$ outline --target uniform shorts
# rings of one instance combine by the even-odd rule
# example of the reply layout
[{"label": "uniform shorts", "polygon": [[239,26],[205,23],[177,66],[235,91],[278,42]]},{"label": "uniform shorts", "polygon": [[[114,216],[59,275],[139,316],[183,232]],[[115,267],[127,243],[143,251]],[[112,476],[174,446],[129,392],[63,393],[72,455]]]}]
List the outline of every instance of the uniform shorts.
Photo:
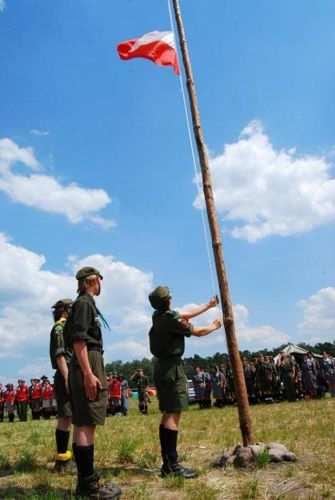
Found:
[{"label": "uniform shorts", "polygon": [[86,396],[83,381],[83,377],[82,372],[74,356],[72,358],[69,371],[69,378],[70,394],[72,409],[72,423],[76,426],[88,426],[103,425],[106,417],[108,399],[107,388],[107,382],[103,357],[101,353],[97,351],[89,351],[88,356],[91,367],[94,374],[100,381],[103,388],[99,390],[95,401],[90,401]]},{"label": "uniform shorts", "polygon": [[57,415],[59,418],[70,417],[72,416],[72,412],[71,405],[70,396],[66,391],[64,379],[61,373],[57,370],[55,374],[54,381],[54,387],[56,399],[57,407]]},{"label": "uniform shorts", "polygon": [[187,379],[184,369],[182,360],[168,360],[154,359],[154,381],[157,391],[157,395],[159,402],[159,408],[162,413],[179,413],[188,408]]}]

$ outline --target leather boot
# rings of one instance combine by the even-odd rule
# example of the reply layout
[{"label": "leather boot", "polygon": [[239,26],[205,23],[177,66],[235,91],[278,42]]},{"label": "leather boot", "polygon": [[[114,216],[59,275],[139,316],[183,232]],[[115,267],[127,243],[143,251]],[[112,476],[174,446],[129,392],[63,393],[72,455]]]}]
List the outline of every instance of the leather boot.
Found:
[{"label": "leather boot", "polygon": [[76,498],[79,498],[93,500],[113,500],[118,499],[121,495],[121,490],[118,486],[110,484],[106,487],[99,484],[99,477],[95,472],[93,475],[86,477],[79,477],[77,486],[75,494]]},{"label": "leather boot", "polygon": [[163,477],[172,476],[181,477],[185,479],[189,479],[196,478],[199,474],[194,470],[190,468],[185,467],[179,463],[177,462],[172,462],[169,460],[165,460],[161,468],[161,476]]},{"label": "leather boot", "polygon": [[61,474],[72,474],[76,473],[76,467],[73,461],[71,460],[63,461],[55,460],[54,472]]}]

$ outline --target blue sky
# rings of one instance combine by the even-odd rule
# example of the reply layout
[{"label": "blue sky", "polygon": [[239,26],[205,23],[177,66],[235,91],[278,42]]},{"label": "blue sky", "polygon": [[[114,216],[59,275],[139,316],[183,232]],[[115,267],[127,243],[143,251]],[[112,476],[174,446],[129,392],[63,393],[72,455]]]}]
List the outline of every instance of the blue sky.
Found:
[{"label": "blue sky", "polygon": [[[0,287],[0,378],[16,377],[18,372],[27,377],[50,369],[47,357],[48,337],[51,325],[50,306],[60,296],[75,295],[74,271],[84,263],[100,265],[105,273],[104,292],[99,302],[112,324],[112,333],[105,332],[106,359],[132,359],[146,354],[150,311],[146,298],[151,287],[161,283],[170,285],[177,306],[204,302],[212,293],[206,250],[178,79],[169,68],[161,68],[145,60],[120,61],[114,49],[119,42],[155,30],[170,30],[167,0],[131,0],[120,2],[86,0],[47,2],[40,0],[9,0],[0,2],[1,111],[0,116],[0,233],[2,280]],[[228,0],[196,1],[185,0],[181,2],[191,52],[206,141],[211,156],[219,216],[222,225],[224,250],[242,348],[272,347],[285,341],[334,340],[334,236],[335,205],[334,156],[334,84],[333,47],[335,42],[333,1],[316,3],[311,0],[251,3]],[[187,353],[209,354],[226,349],[221,332],[199,342],[191,341]]]}]

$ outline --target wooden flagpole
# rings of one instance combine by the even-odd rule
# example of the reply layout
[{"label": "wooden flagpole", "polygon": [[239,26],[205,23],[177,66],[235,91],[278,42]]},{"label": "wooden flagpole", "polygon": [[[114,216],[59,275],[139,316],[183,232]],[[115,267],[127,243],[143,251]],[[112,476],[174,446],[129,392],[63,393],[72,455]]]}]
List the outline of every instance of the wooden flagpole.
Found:
[{"label": "wooden flagpole", "polygon": [[223,312],[223,320],[227,342],[234,378],[235,390],[238,408],[240,425],[243,441],[245,447],[253,442],[252,427],[249,403],[242,363],[239,352],[232,306],[227,275],[225,268],[221,238],[221,233],[217,215],[210,172],[209,161],[202,128],[198,103],[192,69],[180,7],[179,0],[172,0],[183,62],[184,66],[195,140],[197,147],[202,177],[202,181],[209,225],[212,241],[213,250]]}]

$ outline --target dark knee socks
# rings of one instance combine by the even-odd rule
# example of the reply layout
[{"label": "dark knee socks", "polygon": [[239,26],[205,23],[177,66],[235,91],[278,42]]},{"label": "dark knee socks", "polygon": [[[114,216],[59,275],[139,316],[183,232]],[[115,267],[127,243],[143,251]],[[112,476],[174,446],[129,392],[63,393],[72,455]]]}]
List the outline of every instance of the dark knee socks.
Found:
[{"label": "dark knee socks", "polygon": [[79,446],[73,442],[73,451],[75,458],[76,463],[79,477],[87,477],[93,475],[94,471],[94,445],[84,446]]},{"label": "dark knee socks", "polygon": [[66,453],[68,447],[70,432],[57,429],[56,428],[55,435],[57,449],[57,453]]},{"label": "dark knee socks", "polygon": [[159,432],[161,447],[162,458],[164,463],[168,461],[168,462],[172,463],[176,463],[178,459],[177,449],[178,431],[172,430],[166,428],[162,425],[160,425]]}]

